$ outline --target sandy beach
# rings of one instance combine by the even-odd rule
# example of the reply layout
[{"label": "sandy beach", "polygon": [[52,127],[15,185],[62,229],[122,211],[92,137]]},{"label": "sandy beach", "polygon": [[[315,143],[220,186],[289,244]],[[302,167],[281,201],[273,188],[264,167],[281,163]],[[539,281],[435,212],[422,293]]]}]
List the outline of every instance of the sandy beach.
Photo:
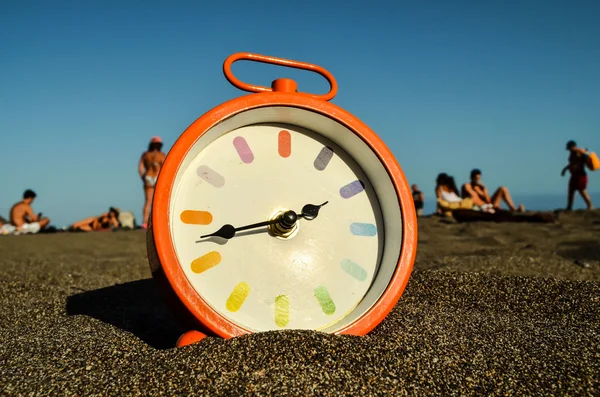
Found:
[{"label": "sandy beach", "polygon": [[143,231],[88,233],[63,233],[29,236],[0,236],[0,395],[14,395],[298,395],[598,395],[600,383],[600,211],[561,213],[555,224],[493,223],[458,223],[435,217],[419,219],[419,247],[414,271],[403,296],[388,317],[366,337],[337,336],[307,331],[268,332],[227,340],[210,336],[198,344],[179,349],[172,347],[183,330],[179,327],[162,300],[150,275]]}]

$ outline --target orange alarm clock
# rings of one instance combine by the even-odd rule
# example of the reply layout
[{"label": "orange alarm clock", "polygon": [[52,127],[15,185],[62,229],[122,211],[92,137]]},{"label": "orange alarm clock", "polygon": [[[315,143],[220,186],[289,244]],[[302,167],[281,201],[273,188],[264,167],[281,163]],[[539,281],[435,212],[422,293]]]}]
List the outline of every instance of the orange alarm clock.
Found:
[{"label": "orange alarm clock", "polygon": [[[250,333],[292,329],[305,329],[336,334],[365,335],[382,321],[401,297],[412,271],[417,245],[417,220],[409,185],[394,155],[376,134],[355,116],[329,102],[337,93],[337,82],[327,70],[312,64],[249,53],[236,53],[226,59],[223,66],[225,76],[234,86],[253,93],[230,100],[210,110],[191,124],[176,141],[166,157],[156,185],[147,240],[148,257],[153,276],[176,315],[190,331],[179,337],[177,347],[197,342],[207,335],[229,338]],[[231,65],[238,60],[254,61],[313,71],[328,79],[330,91],[320,95],[299,91],[295,81],[283,78],[275,80],[270,88],[240,82],[231,71]]]}]

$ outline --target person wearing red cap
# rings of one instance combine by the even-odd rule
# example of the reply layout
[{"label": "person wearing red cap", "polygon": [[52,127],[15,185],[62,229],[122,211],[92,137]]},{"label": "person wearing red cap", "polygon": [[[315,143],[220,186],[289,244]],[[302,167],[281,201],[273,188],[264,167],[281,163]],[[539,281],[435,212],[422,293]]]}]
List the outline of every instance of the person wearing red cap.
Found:
[{"label": "person wearing red cap", "polygon": [[143,220],[142,227],[147,228],[149,218],[150,208],[156,183],[158,178],[159,173],[166,156],[162,151],[163,144],[160,137],[155,136],[151,138],[147,151],[142,154],[138,166],[138,171],[143,183],[145,197],[145,201],[143,209]]}]

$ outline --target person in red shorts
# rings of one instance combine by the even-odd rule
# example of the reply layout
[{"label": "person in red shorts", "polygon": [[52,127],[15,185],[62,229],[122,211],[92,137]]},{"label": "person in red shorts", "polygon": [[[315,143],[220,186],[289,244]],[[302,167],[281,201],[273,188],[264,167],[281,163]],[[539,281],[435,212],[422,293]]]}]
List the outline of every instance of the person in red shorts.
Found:
[{"label": "person in red shorts", "polygon": [[568,186],[568,197],[567,210],[572,210],[572,208],[575,192],[578,191],[586,203],[588,211],[589,210],[593,209],[591,199],[586,189],[588,181],[586,170],[586,158],[587,150],[577,147],[576,142],[572,140],[567,143],[566,148],[570,153],[568,160],[568,165],[563,168],[561,175],[564,176],[568,169],[571,175]]}]

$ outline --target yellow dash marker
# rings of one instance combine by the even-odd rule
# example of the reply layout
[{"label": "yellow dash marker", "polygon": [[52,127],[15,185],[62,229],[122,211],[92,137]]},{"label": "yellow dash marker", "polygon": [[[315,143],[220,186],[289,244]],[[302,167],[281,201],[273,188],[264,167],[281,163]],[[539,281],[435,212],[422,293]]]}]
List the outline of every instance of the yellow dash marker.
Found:
[{"label": "yellow dash marker", "polygon": [[207,225],[211,223],[213,218],[211,213],[206,211],[184,210],[180,215],[181,221],[186,224],[190,224]]},{"label": "yellow dash marker", "polygon": [[245,282],[239,282],[236,286],[227,300],[226,305],[227,310],[234,312],[238,311],[241,307],[248,295],[250,291],[250,286]]},{"label": "yellow dash marker", "polygon": [[191,265],[191,270],[195,273],[201,273],[219,264],[221,260],[221,254],[216,251],[212,251],[194,260]]},{"label": "yellow dash marker", "polygon": [[275,323],[280,327],[285,327],[289,322],[289,298],[285,295],[281,295],[275,298]]}]

